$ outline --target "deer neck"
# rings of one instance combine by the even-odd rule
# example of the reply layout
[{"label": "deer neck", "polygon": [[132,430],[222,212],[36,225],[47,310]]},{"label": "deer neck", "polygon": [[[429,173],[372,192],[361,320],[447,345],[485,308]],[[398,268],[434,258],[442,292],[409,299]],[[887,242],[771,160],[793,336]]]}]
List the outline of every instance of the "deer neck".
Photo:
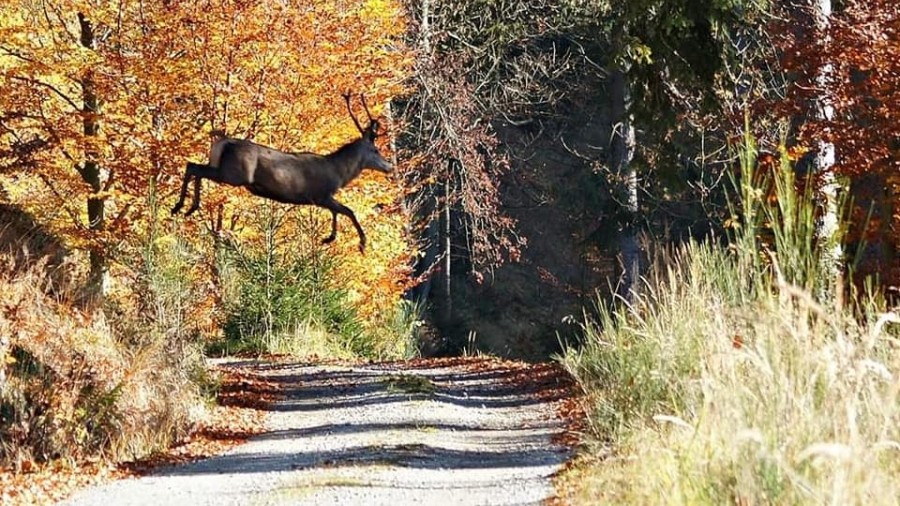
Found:
[{"label": "deer neck", "polygon": [[362,168],[362,158],[358,150],[354,149],[349,145],[328,156],[334,165],[342,187],[348,184],[360,175]]}]

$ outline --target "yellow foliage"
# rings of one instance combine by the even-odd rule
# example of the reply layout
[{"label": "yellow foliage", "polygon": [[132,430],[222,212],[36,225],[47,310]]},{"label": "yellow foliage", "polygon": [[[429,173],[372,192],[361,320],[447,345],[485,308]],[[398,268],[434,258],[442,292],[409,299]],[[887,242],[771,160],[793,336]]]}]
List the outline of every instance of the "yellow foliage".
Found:
[{"label": "yellow foliage", "polygon": [[[275,1],[201,0],[109,3],[80,0],[49,0],[41,5],[23,0],[14,0],[0,4],[0,38],[8,49],[0,58],[0,111],[12,113],[0,136],[0,152],[14,149],[23,141],[38,139],[44,144],[34,152],[0,161],[1,182],[10,200],[24,207],[73,248],[104,252],[112,260],[130,264],[148,234],[170,221],[167,210],[174,203],[186,161],[206,161],[210,131],[217,129],[287,151],[331,151],[359,136],[341,98],[342,91],[365,92],[373,114],[379,114],[391,96],[397,95],[413,61],[400,40],[406,28],[398,0],[372,0],[350,3],[321,0],[300,3]],[[356,211],[372,240],[367,256],[359,256],[353,231],[345,221],[333,254],[347,256],[344,282],[365,314],[374,314],[396,301],[402,290],[410,246],[403,234],[405,218],[395,212],[376,211],[400,199],[399,187],[388,180],[364,180],[337,197]],[[206,183],[202,210],[178,226],[184,240],[211,256],[208,229],[216,230],[223,215],[223,227],[251,241],[260,233],[245,224],[247,217],[259,211],[260,201],[241,190]],[[87,199],[103,199],[106,212],[102,228],[88,226]],[[83,12],[99,36],[91,49],[79,44],[79,12]],[[85,83],[93,85],[101,106],[96,116],[83,113]],[[90,159],[99,163],[100,172],[94,184],[80,171]],[[198,263],[196,283],[209,283],[210,272]],[[96,134],[85,133],[86,119],[100,122]],[[330,221],[327,211],[311,211],[321,223]]]}]

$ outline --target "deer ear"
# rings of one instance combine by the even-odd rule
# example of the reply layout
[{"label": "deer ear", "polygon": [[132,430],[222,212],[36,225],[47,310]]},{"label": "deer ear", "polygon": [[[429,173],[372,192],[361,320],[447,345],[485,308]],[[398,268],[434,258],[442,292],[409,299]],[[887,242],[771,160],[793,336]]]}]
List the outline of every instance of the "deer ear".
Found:
[{"label": "deer ear", "polygon": [[366,133],[370,140],[374,140],[379,135],[378,133],[380,126],[379,121],[372,119],[370,123],[367,129],[366,128]]}]

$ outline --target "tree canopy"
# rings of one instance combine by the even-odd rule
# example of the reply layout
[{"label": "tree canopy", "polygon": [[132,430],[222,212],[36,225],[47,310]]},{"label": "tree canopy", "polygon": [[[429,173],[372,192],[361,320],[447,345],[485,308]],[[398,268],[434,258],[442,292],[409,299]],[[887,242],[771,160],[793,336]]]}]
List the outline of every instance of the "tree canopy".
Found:
[{"label": "tree canopy", "polygon": [[[283,150],[329,152],[358,135],[345,109],[342,92],[364,93],[374,114],[382,114],[388,98],[399,93],[412,61],[401,40],[405,27],[399,4],[389,1],[344,2],[318,1],[299,5],[274,1],[207,0],[100,3],[75,0],[5,2],[0,8],[0,164],[7,198],[40,216],[76,250],[91,251],[92,262],[122,264],[125,253],[162,222],[172,232],[163,203],[173,199],[187,160],[205,161],[212,131],[248,138]],[[387,286],[395,297],[403,283],[376,280],[399,275],[411,248],[403,235],[403,219],[394,203],[400,195],[399,185],[385,180],[364,180],[345,192],[362,219],[392,230],[365,260],[352,260],[346,275],[363,302]],[[254,236],[250,220],[261,202],[240,190],[212,187],[199,218],[183,223],[195,240],[204,228],[219,232],[223,222],[248,239]],[[311,233],[285,230],[286,236]],[[343,234],[336,248],[344,249]]]}]

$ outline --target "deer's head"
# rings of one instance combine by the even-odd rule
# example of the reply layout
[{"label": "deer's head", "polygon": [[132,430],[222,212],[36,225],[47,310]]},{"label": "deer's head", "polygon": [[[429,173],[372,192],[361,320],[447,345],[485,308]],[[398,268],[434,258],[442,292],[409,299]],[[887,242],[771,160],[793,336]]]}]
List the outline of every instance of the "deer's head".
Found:
[{"label": "deer's head", "polygon": [[361,137],[357,142],[359,146],[358,148],[362,159],[363,168],[368,168],[380,171],[386,173],[390,173],[394,167],[382,156],[375,142],[380,133],[380,122],[372,117],[366,103],[364,95],[360,95],[362,104],[367,115],[369,122],[367,126],[363,128],[354,114],[350,102],[351,94],[348,92],[343,94],[351,118],[360,133]]}]

